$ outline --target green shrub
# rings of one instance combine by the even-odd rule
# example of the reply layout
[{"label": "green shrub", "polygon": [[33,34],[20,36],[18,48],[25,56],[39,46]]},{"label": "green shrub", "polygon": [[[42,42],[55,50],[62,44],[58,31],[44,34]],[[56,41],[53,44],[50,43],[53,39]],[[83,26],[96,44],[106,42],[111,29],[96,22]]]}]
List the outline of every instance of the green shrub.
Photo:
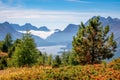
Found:
[{"label": "green shrub", "polygon": [[0,70],[5,69],[3,68],[7,67],[7,58],[5,57],[0,57]]},{"label": "green shrub", "polygon": [[120,57],[116,59],[114,59],[111,63],[110,61],[109,67],[115,69],[116,70],[120,70]]},{"label": "green shrub", "polygon": [[54,62],[52,65],[52,68],[58,68],[59,66],[60,65]]}]

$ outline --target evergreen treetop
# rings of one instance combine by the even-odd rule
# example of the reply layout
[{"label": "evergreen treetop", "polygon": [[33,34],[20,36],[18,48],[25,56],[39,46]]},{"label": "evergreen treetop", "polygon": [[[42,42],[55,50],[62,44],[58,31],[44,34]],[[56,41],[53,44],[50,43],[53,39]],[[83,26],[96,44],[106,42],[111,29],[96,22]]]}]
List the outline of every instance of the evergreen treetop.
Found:
[{"label": "evergreen treetop", "polygon": [[113,32],[112,34],[108,36],[109,28],[109,26],[105,26],[104,28],[99,20],[99,17],[95,17],[97,18],[93,18],[89,20],[89,23],[86,27],[81,21],[81,26],[80,24],[79,29],[76,36],[73,37],[72,46],[73,44],[73,52],[77,55],[76,60],[83,64],[89,64],[100,63],[101,61],[102,60],[107,58],[108,59],[112,57],[113,56],[116,49],[116,41],[114,40],[114,36]]}]

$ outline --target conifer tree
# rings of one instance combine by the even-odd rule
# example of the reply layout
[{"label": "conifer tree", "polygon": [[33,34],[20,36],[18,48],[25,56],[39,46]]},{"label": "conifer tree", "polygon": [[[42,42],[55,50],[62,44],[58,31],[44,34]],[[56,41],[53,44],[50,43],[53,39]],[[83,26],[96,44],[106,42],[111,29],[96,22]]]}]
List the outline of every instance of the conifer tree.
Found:
[{"label": "conifer tree", "polygon": [[23,37],[22,39],[17,41],[18,42],[15,47],[15,50],[12,56],[12,65],[15,66],[25,66],[23,65],[31,66],[31,65],[36,63],[37,62],[38,54],[39,56],[38,51],[36,48],[36,44],[35,46],[34,40],[28,31]]},{"label": "conifer tree", "polygon": [[3,52],[8,52],[8,51],[12,44],[12,38],[10,33],[8,33],[5,38],[4,41],[2,49]]},{"label": "conifer tree", "polygon": [[73,37],[72,46],[73,44],[73,52],[77,55],[76,60],[80,62],[78,63],[86,64],[90,64],[99,63],[102,61],[100,60],[107,59],[111,58],[114,54],[114,53],[116,50],[116,41],[114,40],[114,36],[113,32],[112,34],[108,36],[109,28],[109,26],[105,26],[104,28],[99,20],[99,17],[97,17],[95,18],[90,19],[88,24],[86,27],[81,21],[81,24],[78,31],[76,36]]},{"label": "conifer tree", "polygon": [[62,59],[62,63],[64,66],[68,65],[68,61],[69,55],[68,53],[64,51],[61,56],[62,57],[61,61]]},{"label": "conifer tree", "polygon": [[47,63],[48,65],[52,65],[53,58],[51,53],[49,56],[48,54],[48,59]]}]

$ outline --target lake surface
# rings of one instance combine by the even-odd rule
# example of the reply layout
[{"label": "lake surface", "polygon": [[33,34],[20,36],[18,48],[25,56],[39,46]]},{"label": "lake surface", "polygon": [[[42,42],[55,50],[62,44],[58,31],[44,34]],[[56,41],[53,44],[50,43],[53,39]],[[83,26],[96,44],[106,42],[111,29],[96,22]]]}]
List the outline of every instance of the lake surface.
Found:
[{"label": "lake surface", "polygon": [[56,45],[54,46],[49,46],[37,47],[41,52],[45,53],[46,52],[48,54],[56,55],[60,55],[62,52],[67,51],[66,46],[67,45]]}]

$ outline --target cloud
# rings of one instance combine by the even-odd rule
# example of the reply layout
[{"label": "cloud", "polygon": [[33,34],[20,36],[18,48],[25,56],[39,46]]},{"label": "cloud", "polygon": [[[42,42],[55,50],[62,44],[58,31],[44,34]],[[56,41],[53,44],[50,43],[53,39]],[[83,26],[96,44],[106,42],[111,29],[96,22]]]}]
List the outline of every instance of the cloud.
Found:
[{"label": "cloud", "polygon": [[27,22],[31,23],[36,26],[40,27],[41,26],[48,26],[48,28],[53,29],[57,28],[64,29],[67,25],[71,23],[78,24],[82,21],[84,22],[86,21],[93,16],[97,16],[98,15],[106,17],[108,16],[117,17],[120,15],[118,14],[114,15],[114,13],[104,13],[100,12],[102,13],[98,12],[81,12],[65,11],[50,11],[42,10],[32,9],[28,9],[17,7],[16,8],[7,6],[1,3],[0,4],[1,5],[3,5],[0,8],[0,22],[8,21],[12,23],[17,23],[22,25],[26,23]]}]

